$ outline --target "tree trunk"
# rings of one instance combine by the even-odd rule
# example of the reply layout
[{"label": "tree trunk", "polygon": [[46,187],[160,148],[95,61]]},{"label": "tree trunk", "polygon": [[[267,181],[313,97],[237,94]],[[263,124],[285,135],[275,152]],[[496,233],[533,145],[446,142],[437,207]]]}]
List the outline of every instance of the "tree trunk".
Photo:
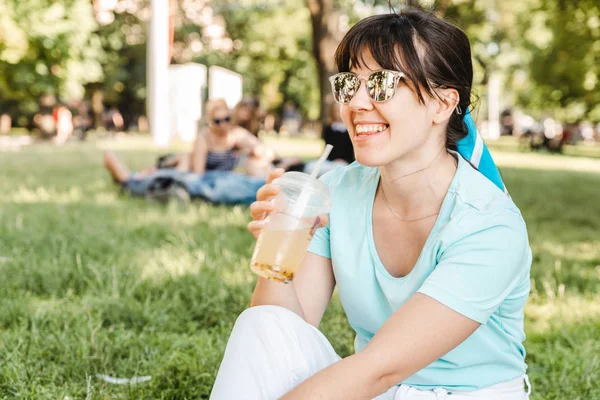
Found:
[{"label": "tree trunk", "polygon": [[320,120],[323,124],[326,123],[330,106],[333,101],[331,94],[330,85],[328,79],[335,71],[334,60],[334,55],[339,39],[340,33],[333,9],[333,0],[306,0],[311,15],[313,52],[318,72],[321,104],[320,107]]}]

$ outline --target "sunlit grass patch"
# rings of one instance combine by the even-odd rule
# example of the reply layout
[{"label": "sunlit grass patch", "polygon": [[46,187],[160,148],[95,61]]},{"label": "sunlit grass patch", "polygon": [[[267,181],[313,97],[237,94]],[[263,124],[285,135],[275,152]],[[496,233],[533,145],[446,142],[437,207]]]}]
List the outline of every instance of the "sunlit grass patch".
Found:
[{"label": "sunlit grass patch", "polygon": [[204,264],[206,257],[205,253],[199,249],[193,253],[181,251],[179,247],[171,245],[167,245],[156,249],[150,249],[139,252],[135,258],[136,262],[140,267],[140,279],[161,279],[165,277],[182,277],[186,275],[194,275],[200,273],[201,269]]},{"label": "sunlit grass patch", "polygon": [[19,187],[13,192],[0,198],[0,202],[4,203],[25,204],[47,203],[62,204],[75,203],[83,200],[83,194],[80,188],[72,187],[66,191],[49,190],[42,186],[32,190],[24,187]]},{"label": "sunlit grass patch", "polygon": [[549,241],[539,244],[539,249],[545,251],[556,257],[567,258],[579,261],[596,261],[600,267],[600,241],[590,241],[575,243],[564,244],[562,243]]},{"label": "sunlit grass patch", "polygon": [[559,329],[563,326],[574,326],[587,323],[591,321],[600,321],[600,294],[589,296],[582,296],[568,295],[558,292],[553,297],[537,298],[534,296],[531,297],[526,310],[527,326],[530,333],[542,334],[552,329]]}]

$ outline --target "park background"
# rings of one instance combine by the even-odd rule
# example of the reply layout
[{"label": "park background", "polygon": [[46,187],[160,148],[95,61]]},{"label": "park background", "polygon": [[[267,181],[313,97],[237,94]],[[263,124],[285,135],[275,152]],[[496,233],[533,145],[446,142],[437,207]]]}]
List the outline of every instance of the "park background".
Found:
[{"label": "park background", "polygon": [[[156,131],[149,115],[149,35],[153,3],[142,0],[1,0],[0,15],[0,398],[62,399],[155,398],[175,399],[208,398],[226,342],[237,315],[248,305],[255,278],[248,266],[254,242],[246,228],[250,216],[246,207],[173,202],[162,204],[122,196],[102,168],[102,151],[115,149],[134,169],[149,165],[165,152],[189,150],[189,142],[175,132]],[[535,399],[600,399],[600,147],[598,143],[600,116],[600,6],[597,0],[438,0],[394,2],[396,6],[419,3],[456,22],[467,31],[472,43],[477,105],[473,113],[513,198],[527,222],[533,255],[531,298],[526,309],[527,361]],[[170,64],[225,68],[240,77],[243,97],[257,100],[272,124],[263,124],[259,136],[280,154],[314,158],[323,148],[318,132],[328,104],[326,78],[331,72],[333,49],[343,33],[362,17],[387,10],[387,2],[350,0],[179,0],[160,5],[169,11]],[[43,108],[64,106],[76,121],[84,104],[89,115],[88,125],[60,142],[35,121]],[[353,337],[336,294],[321,327],[341,356],[353,353]],[[211,95],[207,84],[197,95],[201,106]],[[147,378],[125,384],[116,384],[108,378]],[[299,129],[286,129],[285,118],[292,114]]]}]

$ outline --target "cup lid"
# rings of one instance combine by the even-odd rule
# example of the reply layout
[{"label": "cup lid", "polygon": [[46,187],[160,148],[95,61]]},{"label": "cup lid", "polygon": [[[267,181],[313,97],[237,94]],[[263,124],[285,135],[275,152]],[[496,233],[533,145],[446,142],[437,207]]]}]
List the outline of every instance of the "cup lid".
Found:
[{"label": "cup lid", "polygon": [[330,190],[323,182],[304,173],[293,171],[284,173],[281,177],[276,179],[274,183],[279,184],[289,203],[293,204],[301,197],[300,195],[304,190],[304,196],[308,195],[308,199],[306,199],[306,214],[316,214],[325,213],[329,211],[331,207]]}]

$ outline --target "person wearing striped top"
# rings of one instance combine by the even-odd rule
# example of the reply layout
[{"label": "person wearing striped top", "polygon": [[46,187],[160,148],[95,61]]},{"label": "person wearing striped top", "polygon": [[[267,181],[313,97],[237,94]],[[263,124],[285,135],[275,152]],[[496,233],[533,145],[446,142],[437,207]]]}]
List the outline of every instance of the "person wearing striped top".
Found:
[{"label": "person wearing striped top", "polygon": [[200,132],[194,146],[191,156],[191,172],[201,174],[207,171],[233,171],[241,161],[246,160],[244,167],[245,173],[251,176],[266,176],[272,169],[272,162],[275,156],[273,151],[262,144],[257,137],[242,127],[236,126],[231,123],[231,114],[229,108],[223,99],[208,101],[206,107],[208,124],[207,128]]}]

